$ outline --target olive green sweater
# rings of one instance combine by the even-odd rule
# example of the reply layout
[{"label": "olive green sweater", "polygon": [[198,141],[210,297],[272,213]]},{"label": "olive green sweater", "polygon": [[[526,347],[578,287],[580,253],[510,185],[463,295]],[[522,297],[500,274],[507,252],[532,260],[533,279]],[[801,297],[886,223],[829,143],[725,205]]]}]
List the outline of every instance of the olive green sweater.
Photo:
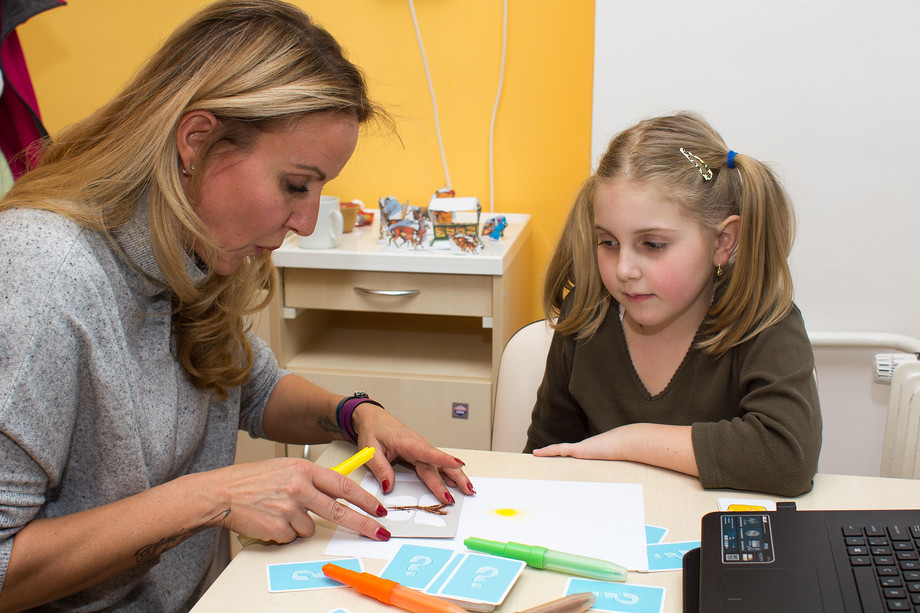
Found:
[{"label": "olive green sweater", "polygon": [[798,495],[811,489],[821,445],[821,418],[814,374],[814,357],[800,312],[795,308],[786,318],[716,360],[692,347],[664,390],[654,397],[648,393],[633,367],[615,303],[595,335],[587,341],[576,341],[574,337],[555,334],[549,351],[544,379],[539,389],[525,452],[554,443],[575,442],[629,423],[651,423],[692,426],[692,443],[703,488],[732,488],[788,496]]}]

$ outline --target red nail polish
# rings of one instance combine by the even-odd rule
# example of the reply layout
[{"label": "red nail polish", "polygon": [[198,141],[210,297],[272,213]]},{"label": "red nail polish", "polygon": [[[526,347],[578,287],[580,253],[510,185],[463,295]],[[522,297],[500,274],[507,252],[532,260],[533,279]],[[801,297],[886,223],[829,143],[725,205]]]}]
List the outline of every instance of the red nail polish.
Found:
[{"label": "red nail polish", "polygon": [[464,462],[458,458],[454,457],[455,461],[462,467],[466,466]]},{"label": "red nail polish", "polygon": [[387,515],[388,513],[387,509],[381,505],[378,505],[378,507],[376,513],[378,517],[383,517]]},{"label": "red nail polish", "polygon": [[382,541],[386,541],[390,540],[391,536],[390,532],[385,529],[381,527],[377,529],[376,535],[378,539]]},{"label": "red nail polish", "polygon": [[476,494],[475,490],[473,487],[472,483],[468,483],[467,486],[468,491],[472,494]]},{"label": "red nail polish", "polygon": [[385,480],[381,482],[383,493],[387,494],[390,487],[389,480]]},{"label": "red nail polish", "polygon": [[455,502],[455,500],[450,493],[451,492],[446,492],[445,495],[448,501],[452,504],[456,503]]}]

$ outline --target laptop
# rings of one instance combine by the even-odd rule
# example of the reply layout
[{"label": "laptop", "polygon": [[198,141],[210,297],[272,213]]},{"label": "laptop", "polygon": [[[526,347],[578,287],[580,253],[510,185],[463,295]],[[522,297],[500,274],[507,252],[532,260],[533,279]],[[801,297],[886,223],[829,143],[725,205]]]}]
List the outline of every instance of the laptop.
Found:
[{"label": "laptop", "polygon": [[877,613],[895,611],[920,612],[920,510],[795,510],[795,503],[778,503],[776,512],[714,512],[703,516],[701,524],[701,546],[684,556],[683,613]]}]

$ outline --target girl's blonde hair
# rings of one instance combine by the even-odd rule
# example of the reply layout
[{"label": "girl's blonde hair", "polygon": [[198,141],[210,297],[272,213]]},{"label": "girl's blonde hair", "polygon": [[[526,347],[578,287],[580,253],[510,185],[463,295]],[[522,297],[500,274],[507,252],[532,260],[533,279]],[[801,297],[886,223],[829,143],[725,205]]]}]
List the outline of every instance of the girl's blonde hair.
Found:
[{"label": "girl's blonde hair", "polygon": [[[614,136],[593,175],[582,185],[550,261],[543,290],[543,304],[548,318],[560,318],[554,326],[561,332],[587,338],[595,333],[606,314],[612,299],[603,284],[597,262],[594,208],[594,193],[599,185],[621,179],[652,189],[659,197],[678,203],[687,216],[715,233],[720,223],[733,214],[741,217],[739,242],[721,277],[713,276],[717,291],[697,345],[711,355],[719,356],[784,318],[792,308],[793,287],[787,259],[792,247],[795,222],[790,200],[774,173],[762,163],[749,156],[736,154],[733,159],[734,169],[727,167],[729,150],[717,132],[704,119],[690,112],[646,120]],[[700,159],[706,165],[699,169],[680,149]],[[703,178],[706,168],[712,173],[710,181]],[[565,312],[561,312],[564,297],[567,301]]]},{"label": "girl's blonde hair", "polygon": [[[195,213],[196,180],[216,150],[231,146],[248,152],[265,131],[283,129],[287,123],[313,113],[347,113],[361,121],[388,117],[369,100],[363,73],[347,59],[335,39],[295,6],[276,0],[226,0],[206,7],[178,28],[117,97],[86,119],[61,131],[41,152],[41,163],[20,179],[0,205],[0,210],[15,207],[33,207],[55,211],[111,238],[112,230],[132,219],[138,206],[149,206],[151,238],[156,258],[173,296],[173,326],[176,354],[195,386],[225,399],[228,389],[246,383],[254,360],[243,317],[267,304],[275,290],[276,274],[269,253],[246,259],[234,273],[224,276],[209,274],[205,282],[196,287],[184,271],[192,240],[197,240],[213,252],[217,250],[209,231]],[[196,159],[189,199],[182,189],[176,135],[179,122],[186,113],[198,110],[212,112],[221,124]],[[269,290],[264,300],[257,302],[260,290]]]}]

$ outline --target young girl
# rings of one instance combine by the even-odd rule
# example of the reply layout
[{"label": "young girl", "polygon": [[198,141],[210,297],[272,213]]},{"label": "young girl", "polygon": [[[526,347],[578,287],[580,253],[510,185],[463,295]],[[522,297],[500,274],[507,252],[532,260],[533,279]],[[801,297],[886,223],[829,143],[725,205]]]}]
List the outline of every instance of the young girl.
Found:
[{"label": "young girl", "polygon": [[547,317],[556,321],[544,379],[539,390],[525,451],[536,455],[636,461],[698,476],[704,488],[737,488],[793,497],[810,490],[821,446],[821,419],[814,376],[814,358],[800,312],[795,305],[787,258],[793,242],[794,218],[789,198],[771,170],[753,158],[730,151],[708,123],[692,113],[646,120],[614,137],[593,176],[582,187],[549,264],[543,298]]}]

